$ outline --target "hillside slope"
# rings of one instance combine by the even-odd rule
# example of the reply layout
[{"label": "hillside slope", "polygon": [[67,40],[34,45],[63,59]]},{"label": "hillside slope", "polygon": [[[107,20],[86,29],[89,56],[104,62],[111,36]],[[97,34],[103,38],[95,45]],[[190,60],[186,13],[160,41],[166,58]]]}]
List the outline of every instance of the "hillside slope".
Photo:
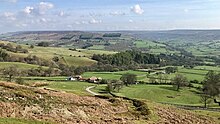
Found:
[{"label": "hillside slope", "polygon": [[28,52],[29,53],[13,52],[3,49],[5,51],[13,58],[15,59],[17,58],[18,60],[20,56],[22,58],[30,56],[36,56],[40,58],[41,59],[48,61],[53,61],[51,60],[55,57],[58,57],[59,59],[59,63],[65,64],[71,66],[88,66],[96,63],[96,61],[92,60],[91,57],[94,54],[112,54],[116,52],[112,52],[97,50],[86,50],[82,49],[72,50],[67,48],[57,47],[42,47],[34,46],[34,48],[30,48],[30,45],[23,45],[5,41],[0,41],[0,44],[4,44],[6,45],[10,43],[14,48],[19,45],[24,49],[26,49]]},{"label": "hillside slope", "polygon": [[[102,97],[103,98],[88,96],[79,96],[74,94],[46,89],[23,86],[17,84],[11,83],[0,82],[0,118],[19,118],[32,120],[45,121],[56,123],[72,124],[79,123],[83,123],[87,124],[92,123],[124,123],[128,124],[139,123],[158,123],[156,124],[165,123],[174,123],[191,124],[195,123],[206,124],[213,124],[217,123],[213,118],[205,116],[195,114],[195,113],[173,107],[155,104],[150,105],[151,112],[150,116],[148,110],[146,107],[147,104],[136,101],[126,100],[120,98]],[[152,116],[156,117],[158,119],[151,119]]]}]

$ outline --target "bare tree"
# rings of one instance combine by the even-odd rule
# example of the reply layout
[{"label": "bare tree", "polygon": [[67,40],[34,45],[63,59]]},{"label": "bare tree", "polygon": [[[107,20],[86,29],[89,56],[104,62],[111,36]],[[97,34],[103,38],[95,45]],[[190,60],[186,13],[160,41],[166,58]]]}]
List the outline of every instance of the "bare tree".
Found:
[{"label": "bare tree", "polygon": [[178,74],[173,78],[172,82],[174,86],[175,86],[177,91],[179,91],[180,87],[185,86],[187,86],[188,82],[186,77],[180,74]]}]

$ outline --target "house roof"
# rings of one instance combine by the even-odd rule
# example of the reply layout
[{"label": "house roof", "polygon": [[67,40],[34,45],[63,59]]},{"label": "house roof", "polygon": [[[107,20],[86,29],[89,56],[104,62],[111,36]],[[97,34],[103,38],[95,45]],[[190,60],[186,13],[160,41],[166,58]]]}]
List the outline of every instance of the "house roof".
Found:
[{"label": "house roof", "polygon": [[97,80],[98,78],[93,76],[88,79],[90,80]]}]

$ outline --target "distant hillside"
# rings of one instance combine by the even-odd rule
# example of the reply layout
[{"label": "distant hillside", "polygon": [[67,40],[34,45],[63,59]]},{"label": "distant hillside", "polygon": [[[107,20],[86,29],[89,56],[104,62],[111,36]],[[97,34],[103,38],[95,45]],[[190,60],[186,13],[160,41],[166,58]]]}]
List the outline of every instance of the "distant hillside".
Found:
[{"label": "distant hillside", "polygon": [[174,40],[181,41],[207,41],[220,40],[220,30],[171,30],[169,31],[136,31],[126,32],[129,34],[137,38],[150,40],[163,41],[176,41]]},{"label": "distant hillside", "polygon": [[[1,46],[3,43],[4,45],[16,49],[14,48],[18,48],[19,45],[22,48],[20,49],[24,49],[28,52],[25,53],[9,50],[5,48],[5,49],[0,48],[1,49],[7,53],[10,57],[12,59],[12,58],[15,60],[10,60],[10,61],[23,62],[23,61],[28,59],[28,58],[32,60],[35,55],[37,57],[34,57],[38,60],[44,60],[50,62],[52,62],[53,58],[56,57],[58,58],[58,63],[67,65],[72,66],[88,66],[96,63],[97,62],[91,59],[91,58],[93,54],[111,54],[115,52],[102,51],[100,50],[88,50],[78,49],[74,49],[51,47],[43,47],[35,46],[32,48],[31,49],[30,45],[20,45],[15,43],[11,43],[6,41],[0,41]],[[29,64],[38,64],[40,63],[33,62],[29,62]]]}]

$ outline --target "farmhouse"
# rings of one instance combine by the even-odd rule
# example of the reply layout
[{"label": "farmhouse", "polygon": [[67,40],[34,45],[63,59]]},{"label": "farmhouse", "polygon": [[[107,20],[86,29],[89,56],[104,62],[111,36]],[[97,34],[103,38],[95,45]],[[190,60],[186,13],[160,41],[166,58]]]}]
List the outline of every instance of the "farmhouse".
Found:
[{"label": "farmhouse", "polygon": [[66,80],[71,81],[81,80],[82,78],[82,76],[81,75],[77,75],[75,76],[71,76],[66,79]]},{"label": "farmhouse", "polygon": [[100,78],[99,76],[98,78],[93,76],[89,78],[88,81],[88,82],[92,83],[96,83],[102,80],[101,76]]},{"label": "farmhouse", "polygon": [[65,80],[71,81],[75,81],[77,79],[71,76],[69,77]]}]

